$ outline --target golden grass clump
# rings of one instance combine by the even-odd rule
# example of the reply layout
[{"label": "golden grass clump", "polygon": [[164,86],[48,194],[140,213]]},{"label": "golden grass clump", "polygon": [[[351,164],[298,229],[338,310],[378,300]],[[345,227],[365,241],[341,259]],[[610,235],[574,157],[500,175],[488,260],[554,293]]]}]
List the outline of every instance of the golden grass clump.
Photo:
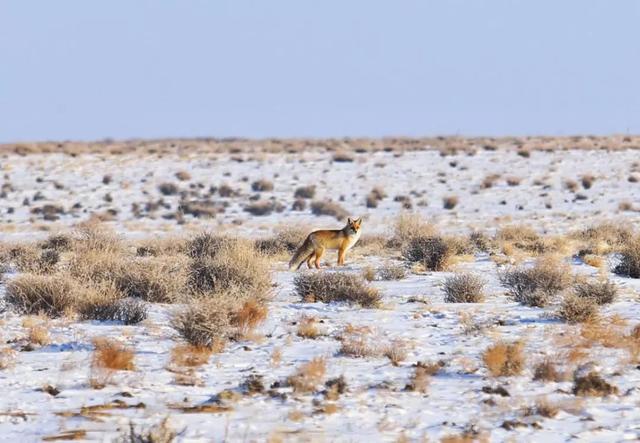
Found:
[{"label": "golden grass clump", "polygon": [[191,368],[201,366],[207,363],[213,352],[212,348],[195,346],[187,344],[177,344],[171,349],[170,364],[173,366]]},{"label": "golden grass clump", "polygon": [[605,380],[596,372],[590,372],[585,375],[580,375],[576,374],[574,377],[574,384],[572,390],[573,394],[577,396],[606,396],[618,393],[618,388],[612,385]]},{"label": "golden grass clump", "polygon": [[492,376],[509,376],[518,375],[523,371],[525,363],[525,359],[523,354],[524,344],[520,342],[511,343],[499,342],[487,348],[482,357],[484,363]]},{"label": "golden grass clump", "polygon": [[445,294],[445,302],[452,303],[481,303],[484,299],[484,287],[487,283],[480,277],[470,273],[460,273],[447,278],[442,289]]},{"label": "golden grass clump", "polygon": [[99,337],[92,340],[95,348],[92,357],[92,368],[115,370],[131,371],[135,369],[134,360],[134,351],[115,340],[103,337]]},{"label": "golden grass clump", "polygon": [[640,235],[638,235],[628,240],[620,250],[620,262],[615,266],[614,271],[616,274],[633,278],[640,278]]},{"label": "golden grass clump", "polygon": [[588,297],[584,297],[574,294],[567,294],[564,298],[557,313],[560,318],[570,323],[581,323],[594,321],[598,315],[598,304],[595,299]]},{"label": "golden grass clump", "polygon": [[48,275],[43,275],[26,273],[19,275],[7,284],[5,299],[19,314],[45,314],[51,317],[60,317],[74,307],[80,296],[81,288],[78,283],[64,274]]},{"label": "golden grass clump", "polygon": [[296,335],[300,337],[310,339],[314,339],[322,335],[322,334],[318,326],[318,321],[317,317],[304,315],[297,321]]}]

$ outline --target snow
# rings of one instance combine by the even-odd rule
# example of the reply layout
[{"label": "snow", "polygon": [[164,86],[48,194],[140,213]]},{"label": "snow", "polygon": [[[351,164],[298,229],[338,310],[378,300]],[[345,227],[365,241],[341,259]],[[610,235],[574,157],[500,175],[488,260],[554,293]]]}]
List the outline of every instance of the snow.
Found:
[{"label": "snow", "polygon": [[[619,394],[603,398],[573,396],[571,382],[532,381],[533,367],[547,357],[558,359],[571,348],[556,339],[574,327],[552,317],[553,308],[530,308],[510,301],[496,278],[497,265],[484,253],[455,267],[481,274],[488,282],[485,302],[474,304],[444,303],[441,285],[450,272],[410,273],[404,280],[372,282],[383,293],[382,309],[367,309],[341,304],[304,303],[296,295],[284,260],[273,264],[274,291],[267,320],[256,331],[256,339],[233,342],[195,371],[200,382],[197,386],[178,386],[167,366],[171,349],[180,339],[169,323],[175,306],[153,304],[149,318],[139,325],[127,326],[111,322],[78,322],[65,319],[46,320],[53,343],[31,351],[17,352],[15,364],[0,371],[0,441],[37,441],[69,430],[86,429],[86,439],[108,441],[118,436],[131,420],[139,427],[154,426],[168,416],[171,427],[180,432],[179,441],[262,441],[279,436],[288,441],[395,441],[403,435],[411,441],[435,440],[473,427],[491,441],[616,441],[640,439],[640,371],[621,349],[593,346],[588,359],[598,363],[604,378],[619,388]],[[47,234],[22,200],[40,190],[50,202],[62,203],[67,209],[78,200],[88,212],[65,216],[50,225],[60,231],[98,211],[111,207],[121,209],[113,228],[129,236],[186,235],[201,229],[214,227],[247,236],[269,235],[280,224],[305,224],[309,227],[337,227],[337,220],[289,210],[296,186],[317,184],[317,199],[345,197],[341,204],[355,215],[365,215],[364,233],[386,233],[401,207],[392,197],[419,190],[429,205],[415,208],[444,232],[466,232],[473,227],[493,231],[503,223],[524,222],[541,232],[564,233],[600,220],[624,217],[637,224],[638,212],[617,213],[620,200],[640,201],[640,185],[626,182],[636,151],[592,151],[534,152],[529,160],[507,151],[480,151],[474,156],[460,155],[443,157],[432,151],[407,152],[398,157],[384,152],[356,156],[354,163],[331,163],[329,155],[315,152],[292,155],[265,154],[239,163],[226,155],[149,157],[83,155],[73,158],[55,154],[8,157],[2,167],[16,190],[0,201],[4,225],[0,240],[13,241],[42,237]],[[244,395],[224,413],[185,413],[174,406],[205,404],[224,389],[235,390],[249,374],[260,374],[266,387],[291,375],[299,366],[317,356],[326,357],[327,379],[344,375],[349,390],[336,401],[339,410],[333,414],[315,413],[314,400],[324,402],[322,394],[293,394],[289,388],[280,389],[288,398],[273,398],[266,394]],[[168,180],[180,184],[172,174],[187,169],[194,183],[201,182],[207,186],[227,183],[243,192],[240,198],[229,199],[227,211],[212,220],[191,220],[182,226],[161,218],[133,220],[130,203],[158,199],[157,185]],[[114,338],[134,348],[136,371],[118,371],[103,390],[88,386],[93,336]],[[349,324],[369,327],[378,343],[403,342],[407,348],[407,358],[396,367],[385,357],[355,358],[339,354],[338,334]],[[527,366],[521,376],[493,378],[485,370],[480,355],[496,340],[525,341]],[[619,300],[603,309],[603,316],[619,315],[633,327],[640,316],[638,300],[640,281],[609,275],[620,288]],[[286,211],[256,218],[243,211],[253,179],[274,179],[275,191],[264,194],[286,204]],[[405,392],[415,361],[447,361],[443,371],[432,377],[426,393]],[[3,343],[13,348],[25,334],[24,318],[8,311],[1,313]],[[294,324],[303,314],[319,318],[325,335],[313,340],[296,337]],[[357,248],[347,256],[346,272],[360,273],[363,268],[397,260],[359,254]],[[524,417],[521,410],[543,397],[562,408],[554,418]],[[581,191],[588,199],[576,201],[561,183],[587,173],[597,176],[593,188]],[[83,407],[117,401],[145,407],[108,410],[94,418],[67,414]],[[366,209],[363,199],[373,186],[382,186],[389,196],[375,209]],[[478,189],[483,177],[495,173],[503,175],[492,189]],[[597,270],[577,260],[571,262],[572,271],[596,276]],[[452,211],[442,209],[442,197],[456,194],[461,204]],[[464,332],[464,315],[481,327],[480,333]],[[510,397],[481,392],[486,387],[505,386]],[[523,178],[519,187],[504,184],[506,175]],[[500,427],[507,419],[525,423],[510,430]],[[54,397],[40,390],[48,384],[61,391]],[[546,177],[550,190],[533,184],[534,179]],[[101,184],[105,172],[114,176],[111,185]],[[275,350],[282,352],[280,365],[271,362]],[[107,204],[101,196],[111,191],[115,202]],[[177,197],[163,197],[176,209]],[[300,422],[291,418],[294,411],[303,413]],[[61,183],[65,189],[54,189],[53,180]],[[410,301],[417,296],[427,303]]]}]

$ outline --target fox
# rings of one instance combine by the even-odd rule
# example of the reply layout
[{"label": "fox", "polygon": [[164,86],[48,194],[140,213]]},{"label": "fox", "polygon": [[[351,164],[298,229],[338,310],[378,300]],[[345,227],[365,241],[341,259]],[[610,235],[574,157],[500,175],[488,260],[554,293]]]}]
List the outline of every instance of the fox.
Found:
[{"label": "fox", "polygon": [[289,263],[289,270],[298,270],[306,260],[309,270],[314,263],[316,269],[320,269],[320,261],[326,249],[338,251],[337,266],[344,265],[346,252],[354,246],[360,238],[362,221],[361,217],[356,219],[348,218],[345,227],[339,230],[320,230],[314,231],[308,235],[302,244],[295,252]]}]

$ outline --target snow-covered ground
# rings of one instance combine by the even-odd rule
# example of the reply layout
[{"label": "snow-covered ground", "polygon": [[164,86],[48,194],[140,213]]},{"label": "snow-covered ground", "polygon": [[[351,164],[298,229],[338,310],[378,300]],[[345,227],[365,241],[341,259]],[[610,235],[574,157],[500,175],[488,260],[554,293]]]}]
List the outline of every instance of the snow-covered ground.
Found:
[{"label": "snow-covered ground", "polygon": [[[169,323],[173,305],[153,305],[148,319],[133,327],[114,323],[32,319],[47,325],[52,343],[31,351],[20,351],[27,329],[25,318],[8,311],[0,313],[3,348],[16,350],[13,364],[0,371],[0,441],[36,441],[75,430],[87,431],[81,439],[111,441],[133,422],[138,428],[153,427],[167,416],[180,441],[405,441],[433,441],[472,430],[487,441],[616,441],[640,439],[640,371],[624,350],[595,345],[584,360],[596,363],[605,379],[619,388],[619,394],[606,397],[575,397],[571,382],[532,381],[534,366],[549,357],[565,370],[574,370],[566,356],[572,349],[571,337],[580,326],[569,325],[550,316],[556,307],[530,308],[511,301],[497,280],[497,264],[483,253],[454,267],[480,274],[488,281],[485,302],[469,304],[444,303],[441,285],[450,272],[410,273],[404,280],[372,282],[383,294],[382,309],[367,309],[341,304],[303,303],[293,291],[293,276],[282,260],[273,263],[274,294],[267,319],[257,330],[253,340],[234,342],[196,370],[197,386],[179,386],[168,368],[170,350],[180,339]],[[119,210],[111,224],[117,231],[132,236],[185,236],[202,229],[220,230],[253,237],[267,235],[283,224],[336,228],[343,225],[333,218],[290,209],[296,187],[316,184],[316,200],[337,200],[350,214],[365,216],[364,233],[387,233],[403,204],[393,200],[396,195],[409,195],[414,210],[435,223],[442,232],[466,232],[472,227],[490,232],[507,223],[523,222],[540,232],[563,233],[606,219],[640,220],[640,183],[627,181],[632,174],[640,175],[638,151],[599,151],[533,152],[528,159],[509,151],[479,151],[474,155],[443,156],[433,151],[355,154],[353,162],[332,162],[330,153],[228,155],[156,157],[37,154],[2,158],[6,196],[0,199],[1,241],[21,241],[42,237],[111,208]],[[289,388],[277,389],[287,397],[254,394],[227,401],[227,412],[185,413],[180,407],[210,403],[224,389],[236,390],[249,375],[261,375],[267,387],[284,379],[313,357],[326,357],[327,379],[344,375],[348,390],[335,401],[336,412],[321,412],[322,394],[292,394]],[[200,193],[200,199],[210,187],[226,184],[239,191],[235,197],[208,196],[212,201],[227,203],[225,211],[210,219],[186,217],[182,225],[161,216],[176,212],[179,196],[161,196],[157,185],[168,181]],[[104,389],[92,389],[89,384],[92,337],[113,337],[135,349],[135,371],[118,371]],[[339,335],[347,325],[365,328],[374,342],[405,347],[406,357],[396,367],[385,357],[356,358],[339,354]],[[481,354],[497,340],[525,342],[526,368],[520,376],[491,378],[483,364]],[[620,316],[630,328],[638,324],[640,280],[609,275],[621,293],[615,303],[602,308],[603,317]],[[423,393],[405,391],[417,362],[437,362],[447,362]],[[347,272],[359,273],[366,267],[400,262],[396,256],[378,257],[355,252],[347,256]],[[265,216],[253,216],[243,210],[254,194],[282,203],[286,210]],[[296,336],[297,323],[304,315],[317,317],[322,335],[314,340]],[[132,203],[143,204],[163,198],[168,207],[137,219],[131,211]],[[542,398],[560,408],[552,419],[523,413]],[[62,205],[65,212],[57,221],[45,221],[30,209],[46,204]],[[366,208],[365,197],[377,185],[388,194],[376,208]],[[95,414],[81,412],[81,408],[114,402],[133,406],[107,409]],[[576,259],[570,262],[573,272],[596,275],[599,270]],[[274,191],[252,192],[251,182],[263,178],[273,181]],[[442,198],[455,195],[460,201],[452,211],[443,209]],[[590,189],[584,189],[579,179],[589,173],[596,179]],[[483,188],[480,183],[493,173],[500,176],[492,187]],[[482,392],[502,385],[510,396]],[[192,178],[180,182],[173,174],[186,170]],[[61,391],[55,397],[41,390],[47,384]],[[632,211],[619,211],[620,202],[631,202]],[[577,190],[566,189],[566,180],[577,181]],[[506,178],[520,178],[518,185],[508,186]],[[103,184],[105,174],[111,175],[111,183]],[[0,283],[0,298],[6,287]],[[71,211],[77,201],[82,207]]]}]

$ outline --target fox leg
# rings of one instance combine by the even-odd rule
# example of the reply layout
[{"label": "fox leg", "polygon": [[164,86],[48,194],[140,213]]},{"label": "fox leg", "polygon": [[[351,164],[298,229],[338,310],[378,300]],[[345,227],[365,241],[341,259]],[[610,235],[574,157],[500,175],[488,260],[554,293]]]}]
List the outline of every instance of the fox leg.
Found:
[{"label": "fox leg", "polygon": [[322,247],[319,248],[315,250],[315,265],[316,269],[320,269],[320,261],[325,251],[326,250]]},{"label": "fox leg", "polygon": [[344,261],[346,253],[346,248],[343,248],[341,247],[338,252],[338,266],[344,265]]},{"label": "fox leg", "polygon": [[312,267],[312,262],[315,255],[315,251],[308,256],[306,260],[308,268],[311,269]]}]

